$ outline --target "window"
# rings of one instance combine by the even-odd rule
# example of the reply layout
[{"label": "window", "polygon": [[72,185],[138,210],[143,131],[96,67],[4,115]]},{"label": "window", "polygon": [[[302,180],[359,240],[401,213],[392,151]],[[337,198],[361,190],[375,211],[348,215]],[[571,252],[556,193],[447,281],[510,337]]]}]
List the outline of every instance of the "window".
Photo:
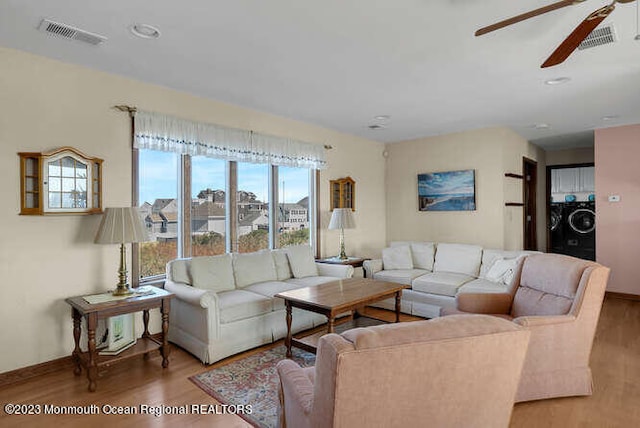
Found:
[{"label": "window", "polygon": [[[269,242],[278,242],[273,247],[310,243],[312,229],[309,202],[311,198],[311,179],[315,171],[306,168],[272,167],[268,165],[234,162],[200,156],[182,156],[189,159],[190,168],[181,168],[181,157],[174,153],[142,149],[138,153],[138,173],[140,210],[151,238],[149,242],[139,244],[139,277],[146,278],[164,274],[167,262],[178,257],[215,255],[224,253],[227,248],[226,237],[234,237],[230,247],[237,252],[250,252],[271,247]],[[269,194],[277,195],[278,202],[276,219],[272,227],[270,217]],[[184,215],[180,201],[185,191],[189,193],[189,215]],[[227,191],[235,188],[236,198],[234,209],[227,208]],[[230,164],[235,167],[234,182],[228,184],[226,177]],[[229,231],[231,210],[236,213],[235,231]],[[190,227],[186,229],[180,224],[183,218],[189,218]],[[182,230],[190,230],[190,239],[180,238]],[[190,171],[189,177],[182,177],[180,171]],[[279,178],[275,183],[270,174],[274,174]],[[274,189],[270,189],[270,182],[274,182]]]},{"label": "window", "polygon": [[216,255],[225,253],[226,246],[225,242],[226,228],[226,184],[225,175],[226,161],[194,155],[192,159],[191,171],[191,235],[192,256]]},{"label": "window", "polygon": [[139,277],[147,277],[164,274],[167,262],[178,257],[177,241],[178,237],[178,174],[179,158],[177,154],[150,150],[140,150],[138,167],[140,211],[150,236],[150,241],[139,244]]},{"label": "window", "polygon": [[[144,213],[147,227],[154,241],[132,247],[138,250],[139,257],[133,265],[135,275],[146,278],[164,273],[166,263],[174,258],[221,254],[226,251],[247,252],[301,243],[314,245],[317,216],[316,192],[317,170],[326,167],[325,146],[240,129],[228,128],[213,124],[193,122],[156,113],[137,110],[133,115],[134,125],[133,147],[138,186],[136,198]],[[35,189],[29,197],[35,198]]]},{"label": "window", "polygon": [[283,167],[278,167],[278,237],[279,247],[309,243],[309,226],[310,220],[309,213],[310,177],[309,170],[305,168]]},{"label": "window", "polygon": [[269,248],[269,231],[270,227],[269,216],[269,174],[270,166],[265,164],[237,163],[237,194],[236,198],[237,226],[237,252],[244,253]]}]

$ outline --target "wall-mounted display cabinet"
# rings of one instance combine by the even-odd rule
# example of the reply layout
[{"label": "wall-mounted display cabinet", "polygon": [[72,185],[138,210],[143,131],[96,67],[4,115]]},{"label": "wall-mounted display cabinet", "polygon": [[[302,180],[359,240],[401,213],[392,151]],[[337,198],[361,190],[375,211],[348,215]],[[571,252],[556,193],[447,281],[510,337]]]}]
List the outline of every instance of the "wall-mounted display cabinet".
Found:
[{"label": "wall-mounted display cabinet", "polygon": [[346,177],[335,180],[330,180],[330,193],[331,203],[330,209],[339,208],[350,208],[355,212],[355,181],[350,177]]},{"label": "wall-mounted display cabinet", "polygon": [[47,152],[19,152],[20,162],[21,202],[20,215],[75,214],[93,214],[102,212],[102,159],[88,156],[71,147],[64,147]]}]

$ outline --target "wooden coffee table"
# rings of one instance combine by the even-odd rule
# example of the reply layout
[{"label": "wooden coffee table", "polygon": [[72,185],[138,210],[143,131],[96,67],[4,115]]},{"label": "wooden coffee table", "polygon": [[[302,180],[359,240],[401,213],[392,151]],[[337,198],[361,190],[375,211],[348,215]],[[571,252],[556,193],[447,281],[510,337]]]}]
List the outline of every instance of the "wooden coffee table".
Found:
[{"label": "wooden coffee table", "polygon": [[327,333],[334,333],[336,315],[349,311],[356,311],[368,304],[395,296],[395,303],[396,323],[400,318],[400,305],[402,290],[409,287],[401,284],[364,278],[350,278],[284,292],[274,295],[285,300],[286,312],[287,334],[285,341],[287,358],[291,357],[291,347],[295,346],[315,353],[315,347],[311,346],[292,337],[291,327],[292,323],[292,311],[293,307],[325,315],[328,322]]}]

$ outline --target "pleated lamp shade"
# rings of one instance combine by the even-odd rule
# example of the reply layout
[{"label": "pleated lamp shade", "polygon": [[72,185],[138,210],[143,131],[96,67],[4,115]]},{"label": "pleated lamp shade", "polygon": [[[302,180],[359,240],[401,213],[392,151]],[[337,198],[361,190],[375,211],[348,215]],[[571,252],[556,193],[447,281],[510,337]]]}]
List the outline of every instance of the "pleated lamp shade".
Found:
[{"label": "pleated lamp shade", "polygon": [[106,208],[94,242],[98,244],[118,244],[149,241],[149,237],[139,213],[138,207],[118,207],[116,208]]},{"label": "pleated lamp shade", "polygon": [[350,208],[337,208],[333,210],[331,218],[328,229],[348,229],[355,228],[355,222]]}]

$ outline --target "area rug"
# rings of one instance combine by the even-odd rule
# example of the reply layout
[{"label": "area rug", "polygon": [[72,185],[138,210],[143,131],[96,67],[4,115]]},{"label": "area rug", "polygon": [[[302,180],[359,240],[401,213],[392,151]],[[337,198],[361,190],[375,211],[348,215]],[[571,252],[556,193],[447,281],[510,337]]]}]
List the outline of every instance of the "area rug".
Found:
[{"label": "area rug", "polygon": [[[277,416],[279,380],[276,369],[276,364],[281,360],[285,359],[286,347],[279,346],[261,352],[188,378],[195,384],[217,400],[226,405],[251,405],[252,413],[239,415],[256,427],[265,428],[275,428],[278,424]],[[293,347],[293,360],[303,367],[314,366],[316,355]]]}]

